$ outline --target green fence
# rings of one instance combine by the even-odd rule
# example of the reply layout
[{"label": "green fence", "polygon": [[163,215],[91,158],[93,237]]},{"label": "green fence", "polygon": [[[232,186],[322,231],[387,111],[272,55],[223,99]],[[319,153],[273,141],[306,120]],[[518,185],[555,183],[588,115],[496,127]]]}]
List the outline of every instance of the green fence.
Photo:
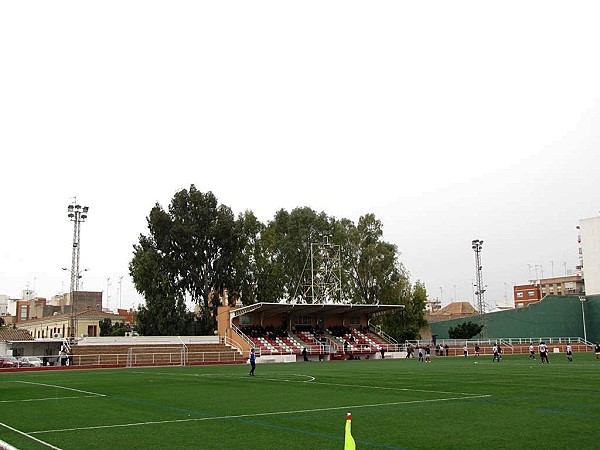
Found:
[{"label": "green fence", "polygon": [[[430,323],[432,334],[437,335],[437,339],[449,339],[448,332],[449,328],[468,321],[484,325],[482,337],[506,338],[514,337],[565,336],[578,336],[583,338],[586,333],[589,342],[600,342],[600,296],[587,296],[583,303],[577,295],[572,296],[547,296],[542,301],[527,307],[452,320]],[[585,318],[585,334],[584,331],[584,316]]]}]

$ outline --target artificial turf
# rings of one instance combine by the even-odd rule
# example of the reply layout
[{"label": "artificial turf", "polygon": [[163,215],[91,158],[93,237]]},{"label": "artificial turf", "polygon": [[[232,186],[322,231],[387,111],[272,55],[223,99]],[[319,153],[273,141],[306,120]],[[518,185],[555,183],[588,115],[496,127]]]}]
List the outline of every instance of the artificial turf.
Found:
[{"label": "artificial turf", "polygon": [[346,412],[352,413],[352,432],[358,449],[538,449],[593,449],[600,447],[600,360],[588,353],[575,355],[573,363],[563,355],[550,355],[550,365],[530,360],[528,355],[505,356],[501,363],[493,363],[490,357],[436,357],[429,363],[400,359],[317,362],[280,364],[258,364],[255,377],[248,376],[248,365],[239,365],[19,372],[0,372],[0,439],[19,449],[144,449],[157,448],[180,449],[343,449]]}]

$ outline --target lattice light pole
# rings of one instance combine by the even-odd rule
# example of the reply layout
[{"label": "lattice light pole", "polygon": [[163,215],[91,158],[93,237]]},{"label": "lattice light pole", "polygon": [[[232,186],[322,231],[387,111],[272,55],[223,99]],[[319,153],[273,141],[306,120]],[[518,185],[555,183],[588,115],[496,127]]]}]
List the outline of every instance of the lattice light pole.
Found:
[{"label": "lattice light pole", "polygon": [[305,281],[299,286],[294,296],[295,298],[299,293],[303,302],[308,303],[320,304],[327,303],[339,303],[342,301],[341,292],[341,275],[342,271],[341,262],[341,246],[336,244],[330,244],[327,237],[325,237],[325,242],[319,244],[313,243],[310,244],[310,253],[307,257],[302,278]]},{"label": "lattice light pole", "polygon": [[72,251],[71,277],[70,294],[71,307],[70,318],[70,336],[75,338],[76,327],[75,316],[76,314],[74,306],[76,292],[79,291],[79,279],[81,278],[80,263],[80,225],[87,219],[89,207],[85,206],[80,206],[75,196],[74,202],[68,205],[68,216],[74,225]]},{"label": "lattice light pole", "polygon": [[475,293],[477,300],[478,312],[484,315],[486,307],[484,298],[485,288],[483,283],[482,270],[481,255],[483,240],[472,240],[472,249],[474,250],[475,254],[476,281],[475,285],[476,289]]}]

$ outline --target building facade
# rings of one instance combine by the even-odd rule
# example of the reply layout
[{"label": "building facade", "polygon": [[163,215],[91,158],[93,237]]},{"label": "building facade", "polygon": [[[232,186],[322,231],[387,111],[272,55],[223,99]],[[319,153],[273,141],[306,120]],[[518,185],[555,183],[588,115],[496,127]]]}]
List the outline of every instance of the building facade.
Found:
[{"label": "building facade", "polygon": [[514,300],[515,308],[520,308],[528,306],[530,304],[539,302],[542,298],[541,288],[539,283],[535,281],[529,284],[519,285],[515,285],[513,288]]},{"label": "building facade", "polygon": [[555,295],[559,296],[564,295],[574,295],[585,294],[584,280],[581,272],[570,275],[540,279],[539,283],[541,287],[541,292],[542,298],[548,295]]},{"label": "building facade", "polygon": [[78,338],[88,336],[95,337],[100,335],[99,322],[104,319],[110,319],[113,325],[117,322],[124,322],[124,318],[120,316],[93,309],[80,311],[73,317],[69,314],[60,314],[33,319],[18,324],[19,328],[27,331],[36,339],[44,339],[53,338],[58,339],[67,337],[71,334],[70,331],[71,323],[75,328],[74,335]]}]

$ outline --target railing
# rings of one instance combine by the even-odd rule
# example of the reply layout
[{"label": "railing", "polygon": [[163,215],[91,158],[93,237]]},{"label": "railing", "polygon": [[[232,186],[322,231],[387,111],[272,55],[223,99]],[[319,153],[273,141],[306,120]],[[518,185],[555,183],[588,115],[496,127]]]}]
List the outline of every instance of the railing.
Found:
[{"label": "railing", "polygon": [[[70,355],[71,359],[70,365],[78,366],[91,365],[114,365],[123,366],[127,365],[128,356],[124,353],[104,353],[102,354],[92,354],[74,355]],[[61,365],[59,360],[56,365]]]},{"label": "railing", "polygon": [[[232,323],[231,325],[231,329],[247,344],[252,348],[256,347],[256,344],[246,336],[246,334],[241,331],[237,326]],[[254,349],[256,353],[257,351],[257,356],[260,356],[260,348]]]},{"label": "railing", "polygon": [[379,325],[369,324],[369,328],[372,332],[381,336],[385,339],[394,344],[398,344],[398,341],[383,331]]},{"label": "railing", "polygon": [[492,354],[492,347],[497,344],[501,346],[504,354],[525,354],[529,353],[529,345],[534,345],[536,353],[538,350],[538,344],[543,341],[547,346],[565,346],[570,343],[574,352],[589,351],[593,349],[593,345],[578,337],[533,337],[529,338],[500,338],[478,339],[465,340],[463,339],[437,339],[435,347],[431,341],[419,340],[421,341],[407,341],[407,344],[412,345],[416,348],[428,345],[430,346],[433,354],[437,355],[440,353],[436,347],[442,345],[442,354],[450,356],[464,356],[463,348],[466,344],[469,357],[475,354],[474,348],[477,344],[480,349],[480,355]]},{"label": "railing", "polygon": [[220,343],[231,347],[237,351],[241,354],[243,354],[243,352],[241,348],[237,342],[227,336],[224,336],[220,338]]},{"label": "railing", "polygon": [[[501,345],[503,343],[508,346],[527,344],[538,344],[543,341],[547,344],[557,344],[578,343],[593,346],[593,344],[585,341],[579,337],[532,337],[528,338],[497,338],[475,339],[437,339],[436,344],[446,345],[446,344],[452,347],[468,345],[492,345],[500,343]],[[416,346],[432,345],[434,343],[430,340],[414,340],[405,342],[408,344],[412,344]]]},{"label": "railing", "polygon": [[538,344],[543,341],[547,344],[581,344],[586,345],[592,347],[594,344],[579,337],[537,337],[533,338],[505,338],[505,342],[512,344]]},{"label": "railing", "polygon": [[235,362],[245,362],[247,358],[243,354],[235,352],[236,353],[228,352],[196,352],[192,351],[188,353],[188,360],[192,360],[194,364],[199,363],[201,364],[206,363],[212,363]]},{"label": "railing", "polygon": [[128,349],[127,358],[127,366],[130,367],[140,365],[186,365],[186,355],[185,348],[174,348],[170,349],[166,348],[137,348],[133,347]]}]

